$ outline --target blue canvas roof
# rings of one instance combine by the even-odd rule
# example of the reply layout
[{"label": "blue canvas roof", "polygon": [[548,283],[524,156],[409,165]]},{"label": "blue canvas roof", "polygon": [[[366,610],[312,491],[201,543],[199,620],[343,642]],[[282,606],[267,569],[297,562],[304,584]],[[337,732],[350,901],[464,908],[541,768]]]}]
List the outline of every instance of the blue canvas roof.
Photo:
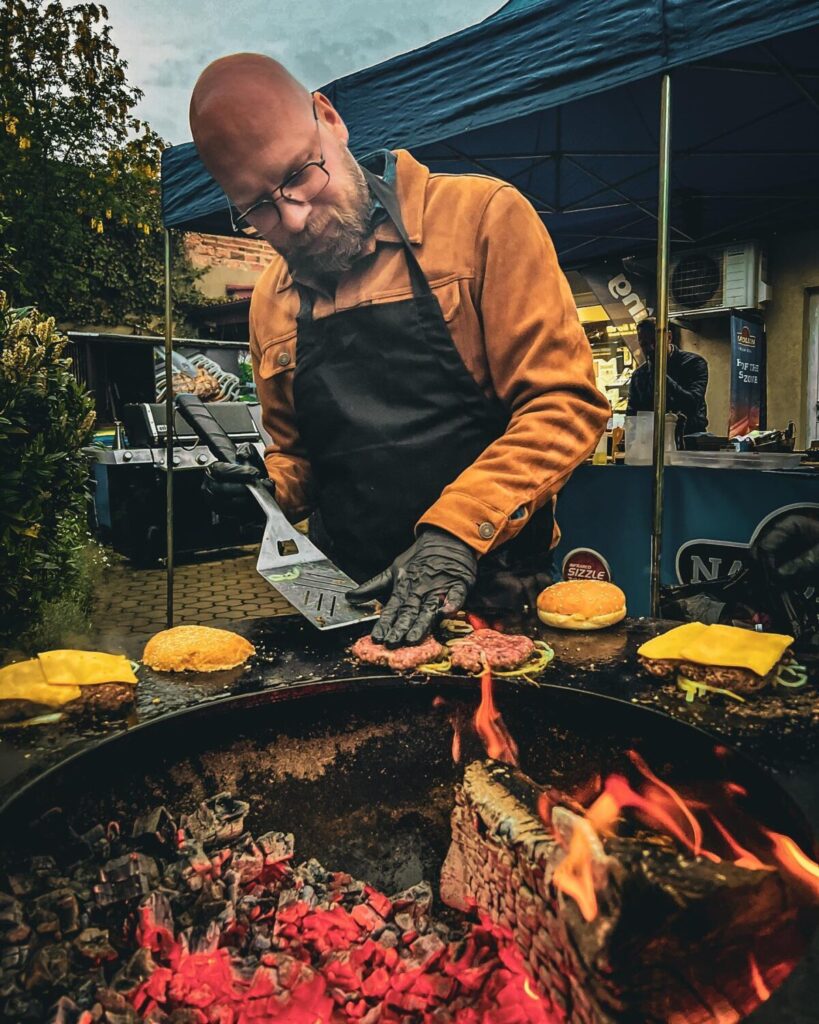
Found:
[{"label": "blue canvas roof", "polygon": [[[334,82],[323,89],[345,119],[351,133],[350,147],[359,156],[383,145],[408,148],[438,171],[489,173],[514,182],[540,210],[565,263],[579,265],[592,258],[641,249],[653,243],[656,199],[659,74],[673,68],[673,115],[672,244],[690,245],[804,221],[819,208],[819,3],[792,0],[610,0],[604,5],[584,0],[512,0],[492,16],[463,31]],[[163,220],[166,226],[229,233],[224,196],[201,165],[192,143],[166,149],[162,164]]]}]

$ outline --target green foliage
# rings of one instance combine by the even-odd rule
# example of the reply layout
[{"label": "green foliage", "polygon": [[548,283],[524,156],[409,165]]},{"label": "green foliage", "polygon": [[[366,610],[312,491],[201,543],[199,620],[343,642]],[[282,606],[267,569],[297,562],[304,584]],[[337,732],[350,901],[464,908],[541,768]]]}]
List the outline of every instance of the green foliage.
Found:
[{"label": "green foliage", "polygon": [[0,293],[0,637],[13,640],[39,620],[47,602],[74,595],[87,613],[90,596],[86,528],[88,464],[81,450],[92,441],[95,414],[91,397],[73,377],[65,350],[67,339],[55,331],[53,318],[46,319],[33,309],[10,309],[5,294]]},{"label": "green foliage", "polygon": [[7,239],[7,234],[8,228],[11,222],[9,218],[0,212],[0,282],[12,279],[18,273],[14,264],[14,258],[15,250],[10,244]]},{"label": "green foliage", "polygon": [[[10,218],[5,241],[16,250],[15,265],[20,274],[12,281],[0,279],[20,304],[37,302],[62,322],[154,326],[164,309],[164,245],[160,216],[159,166],[163,141],[132,112],[143,93],[126,82],[126,63],[112,41],[107,9],[91,2],[68,6],[43,0],[0,0],[0,213]],[[196,276],[178,239],[175,246],[175,298],[181,308],[197,301],[192,285]]]}]

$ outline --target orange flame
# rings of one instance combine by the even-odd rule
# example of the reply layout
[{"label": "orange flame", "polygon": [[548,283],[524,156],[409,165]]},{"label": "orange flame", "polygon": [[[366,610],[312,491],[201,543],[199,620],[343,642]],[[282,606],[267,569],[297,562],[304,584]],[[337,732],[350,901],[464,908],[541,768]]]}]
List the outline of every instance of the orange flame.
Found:
[{"label": "orange flame", "polygon": [[814,861],[789,837],[780,833],[769,830],[763,827],[762,831],[766,834],[771,841],[773,848],[773,857],[783,871],[795,880],[810,889],[815,899],[819,899],[819,865]]},{"label": "orange flame", "polygon": [[662,781],[651,771],[646,763],[636,751],[631,750],[626,753],[637,769],[646,779],[668,795],[681,812],[692,833],[690,845],[695,855],[699,855],[702,847],[702,829],[685,802],[670,785]]},{"label": "orange flame", "polygon": [[611,793],[604,791],[587,810],[586,817],[598,833],[603,834],[609,833],[619,818],[620,806]]},{"label": "orange flame", "polygon": [[701,831],[689,836],[690,820],[687,814],[682,816],[687,828],[681,825],[675,812],[679,810],[679,802],[683,801],[678,795],[676,800],[671,799],[665,787],[646,786],[646,797],[635,791],[622,775],[610,775],[606,781],[605,789],[621,808],[630,807],[642,813],[647,819],[678,840],[690,850],[715,862],[721,860],[718,856],[696,845],[696,838],[701,839]]},{"label": "orange flame", "polygon": [[708,812],[712,822],[737,858],[734,862],[736,866],[752,870],[773,870],[755,855],[740,844],[725,827],[714,814]]},{"label": "orange flame", "polygon": [[765,982],[755,958],[753,954],[749,954],[749,967],[752,986],[758,998],[763,1002],[770,998],[771,991]]},{"label": "orange flame", "polygon": [[461,755],[461,735],[460,724],[454,717],[452,720],[453,731],[452,744],[452,750],[451,750],[453,762],[457,765],[460,761]]},{"label": "orange flame", "polygon": [[575,828],[571,838],[566,856],[555,869],[552,880],[557,889],[574,899],[584,919],[588,922],[594,920],[598,912],[598,906],[592,872],[593,857],[588,839],[581,828]]},{"label": "orange flame", "polygon": [[518,766],[518,747],[505,725],[501,716],[494,704],[492,674],[486,666],[481,676],[481,701],[474,717],[474,725],[484,744],[488,757],[514,766]]},{"label": "orange flame", "polygon": [[467,621],[471,627],[472,626],[473,630],[486,629],[490,628],[489,622],[476,614],[470,612],[466,614]]}]

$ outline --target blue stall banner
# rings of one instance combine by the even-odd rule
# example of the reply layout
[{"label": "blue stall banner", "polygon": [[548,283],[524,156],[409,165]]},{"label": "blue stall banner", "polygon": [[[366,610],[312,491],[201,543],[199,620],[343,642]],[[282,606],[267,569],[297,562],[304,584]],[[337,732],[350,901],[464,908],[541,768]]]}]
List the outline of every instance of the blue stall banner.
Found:
[{"label": "blue stall banner", "polygon": [[765,365],[765,328],[762,322],[744,315],[732,313],[730,320],[731,340],[730,408],[728,437],[742,436],[756,429],[765,429],[764,413],[766,380]]}]

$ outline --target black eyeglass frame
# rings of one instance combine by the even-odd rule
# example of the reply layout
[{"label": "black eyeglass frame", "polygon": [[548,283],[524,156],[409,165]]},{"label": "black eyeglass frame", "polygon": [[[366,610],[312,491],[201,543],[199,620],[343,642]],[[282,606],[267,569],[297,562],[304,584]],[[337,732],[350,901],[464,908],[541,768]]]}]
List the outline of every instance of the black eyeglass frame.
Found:
[{"label": "black eyeglass frame", "polygon": [[[307,162],[288,175],[281,184],[275,187],[269,195],[257,201],[240,213],[226,196],[232,229],[237,235],[249,230],[261,233],[246,218],[256,210],[262,208],[270,208],[276,211],[279,219],[277,223],[281,223],[281,213],[278,206],[280,200],[298,204],[309,202],[322,192],[330,181],[330,174],[327,170],[321,141],[320,124],[314,98],[312,107],[319,147],[319,159]],[[309,197],[300,199],[288,196],[286,190],[290,182],[299,177],[310,167],[316,167],[323,172],[325,179],[321,187]]]}]

